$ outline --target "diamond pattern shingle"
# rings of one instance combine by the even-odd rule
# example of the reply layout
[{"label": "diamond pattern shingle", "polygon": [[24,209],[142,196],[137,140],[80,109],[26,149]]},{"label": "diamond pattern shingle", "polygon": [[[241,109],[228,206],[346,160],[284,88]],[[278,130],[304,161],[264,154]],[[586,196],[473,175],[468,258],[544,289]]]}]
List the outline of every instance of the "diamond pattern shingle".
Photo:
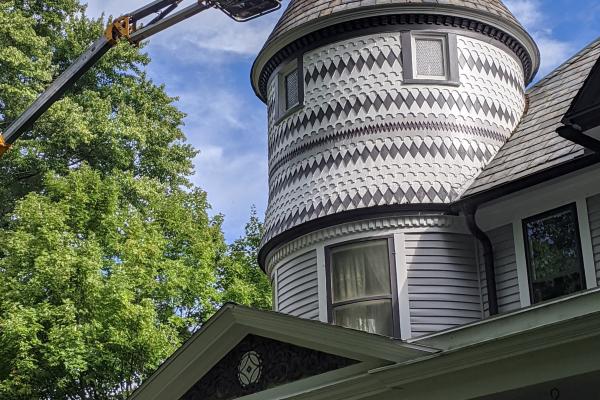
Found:
[{"label": "diamond pattern shingle", "polygon": [[286,33],[308,22],[321,18],[326,18],[338,13],[354,8],[367,7],[395,4],[401,5],[416,4],[429,4],[450,5],[482,11],[516,24],[519,24],[514,16],[502,2],[501,0],[292,0],[274,29],[268,41],[269,42]]},{"label": "diamond pattern shingle", "polygon": [[489,165],[482,172],[462,197],[474,195],[572,160],[585,154],[583,148],[559,136],[555,131],[561,125],[561,121],[594,65],[600,57],[600,38],[559,67],[545,78],[539,82],[528,91],[529,108],[516,130]]}]

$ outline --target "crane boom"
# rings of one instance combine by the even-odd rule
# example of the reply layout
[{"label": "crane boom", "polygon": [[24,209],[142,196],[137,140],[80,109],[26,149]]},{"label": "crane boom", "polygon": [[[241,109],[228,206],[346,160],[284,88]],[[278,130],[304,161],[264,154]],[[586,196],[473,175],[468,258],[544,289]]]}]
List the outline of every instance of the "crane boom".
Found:
[{"label": "crane boom", "polygon": [[[183,0],[156,0],[140,8],[113,21],[107,28],[103,36],[98,39],[42,93],[27,110],[8,126],[5,132],[0,134],[0,156],[5,153],[16,140],[34,124],[36,120],[48,110],[70,88],[112,48],[117,44],[119,40],[124,39],[135,45],[148,38],[201,12],[214,7],[220,9],[237,21],[246,21],[273,11],[280,7],[280,0],[198,0],[177,12],[172,13]],[[146,25],[138,27],[139,21],[155,13],[159,14]]]}]

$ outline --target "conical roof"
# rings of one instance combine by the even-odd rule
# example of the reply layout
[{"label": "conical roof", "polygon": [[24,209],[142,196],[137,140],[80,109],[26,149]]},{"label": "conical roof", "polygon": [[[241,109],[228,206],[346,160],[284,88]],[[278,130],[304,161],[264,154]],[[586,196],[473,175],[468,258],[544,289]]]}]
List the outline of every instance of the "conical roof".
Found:
[{"label": "conical roof", "polygon": [[453,7],[475,10],[514,24],[520,26],[520,24],[516,18],[503,3],[501,0],[292,0],[274,29],[267,43],[275,40],[287,32],[312,21],[323,18],[330,18],[340,13],[359,8],[368,8],[380,6],[400,5],[424,5],[428,7],[455,6]]}]

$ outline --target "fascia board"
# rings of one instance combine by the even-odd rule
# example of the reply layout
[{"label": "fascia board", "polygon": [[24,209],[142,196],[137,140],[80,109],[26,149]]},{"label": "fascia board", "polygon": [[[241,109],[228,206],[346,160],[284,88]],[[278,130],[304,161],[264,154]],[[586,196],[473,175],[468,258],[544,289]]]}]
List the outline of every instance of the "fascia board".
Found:
[{"label": "fascia board", "polygon": [[[259,311],[233,304],[226,304],[205,324],[203,328],[174,353],[166,362],[133,393],[129,400],[166,400],[180,397],[217,363],[248,334],[252,334],[360,361],[357,366],[340,370],[340,376],[333,374],[323,374],[324,382],[362,373],[374,367],[392,364],[419,357],[438,351],[421,345],[409,344],[388,338],[308,320],[273,312]],[[292,390],[295,386],[288,384],[284,390]]]},{"label": "fascia board", "polygon": [[179,398],[203,375],[245,337],[247,333],[241,328],[236,326],[235,321],[230,312],[232,305],[226,305],[216,314],[211,318],[199,332],[194,335],[160,366],[158,370],[152,375],[130,396],[129,400],[157,400]]},{"label": "fascia board", "polygon": [[600,312],[593,314],[571,319],[549,326],[538,328],[532,330],[482,343],[455,349],[417,360],[380,368],[369,372],[374,375],[378,375],[380,380],[393,386],[405,385],[412,382],[429,378],[510,358],[570,343],[580,342],[592,338],[597,339],[600,335]]},{"label": "fascia board", "polygon": [[258,312],[254,310],[238,306],[233,311],[236,322],[254,334],[308,348],[365,362],[386,361],[397,363],[431,354],[439,351],[430,347],[418,344],[410,344],[394,339],[340,327],[318,321],[306,320],[273,312]]},{"label": "fascia board", "polygon": [[[464,387],[473,386],[472,377],[480,371],[494,370],[494,366],[500,363],[512,365],[512,360],[523,359],[539,364],[540,355],[546,361],[543,356],[551,349],[566,349],[575,358],[582,354],[586,354],[586,360],[582,360],[579,372],[584,373],[597,369],[597,358],[600,353],[598,342],[600,335],[600,312],[591,316],[584,316],[549,327],[541,328],[489,342],[448,351],[393,365],[372,369],[368,373],[331,383],[325,386],[311,388],[303,393],[291,394],[277,399],[310,400],[324,400],[387,399],[396,398],[419,399],[426,395],[428,386],[433,391],[439,390],[431,384],[449,379],[453,385]],[[434,397],[449,400],[466,398],[448,390],[449,386],[445,386],[444,397]],[[519,368],[508,368],[512,372],[534,379]],[[420,387],[422,391],[410,394],[403,389]],[[560,360],[551,360],[556,370],[561,370]],[[500,382],[499,390],[507,388],[507,382]],[[566,376],[573,371],[559,371]],[[523,385],[528,384],[524,378]]]},{"label": "fascia board", "polygon": [[412,340],[411,343],[424,345],[446,350],[461,348],[474,344],[496,340],[501,337],[505,337],[531,331],[533,329],[560,324],[565,320],[588,316],[600,312],[600,289],[596,288],[566,297],[528,307],[506,314],[501,315],[468,325],[425,337]]},{"label": "fascia board", "polygon": [[[598,359],[600,355],[600,346],[597,336],[593,338],[565,344],[560,344],[551,348],[540,350],[534,350],[518,356],[496,359],[477,365],[470,365],[459,370],[449,371],[433,376],[426,376],[410,382],[403,382],[402,378],[390,381],[389,392],[377,397],[378,400],[397,400],[399,393],[403,400],[421,400],[425,397],[429,400],[455,400],[472,399],[580,375],[591,373],[598,373]],[[386,380],[380,384],[387,387]]]},{"label": "fascia board", "polygon": [[[319,398],[326,399],[330,399],[334,392],[329,392],[328,388],[336,388],[335,391],[339,393],[339,386],[347,383],[354,384],[360,381],[363,386],[364,379],[369,377],[368,371],[382,366],[381,363],[373,362],[364,362],[341,369],[332,371],[316,376],[308,378],[271,389],[251,395],[239,398],[239,400],[293,399],[302,398],[313,400]],[[353,395],[364,391],[364,388],[352,387]],[[351,397],[347,396],[342,398],[346,400]],[[378,389],[382,389],[379,385]]]},{"label": "fascia board", "polygon": [[485,12],[449,5],[436,3],[429,5],[412,5],[404,4],[400,7],[396,5],[380,5],[362,8],[358,11],[354,9],[339,12],[329,17],[319,18],[311,22],[306,23],[297,28],[287,32],[266,45],[257,56],[251,71],[251,80],[256,93],[259,94],[259,79],[263,69],[268,61],[279,51],[289,44],[307,34],[323,28],[352,20],[376,16],[426,13],[428,14],[461,17],[483,22],[510,34],[526,49],[532,60],[532,69],[531,76],[526,78],[530,82],[538,71],[540,64],[540,52],[534,40],[524,28],[516,24],[508,22],[501,18],[495,18]]}]

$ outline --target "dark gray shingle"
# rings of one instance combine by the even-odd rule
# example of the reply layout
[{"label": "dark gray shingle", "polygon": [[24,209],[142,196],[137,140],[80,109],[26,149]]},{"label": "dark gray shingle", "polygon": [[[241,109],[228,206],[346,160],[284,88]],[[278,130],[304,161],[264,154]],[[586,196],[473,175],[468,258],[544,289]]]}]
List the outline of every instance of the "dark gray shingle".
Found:
[{"label": "dark gray shingle", "polygon": [[268,43],[289,31],[307,22],[320,18],[325,18],[337,13],[354,8],[396,4],[400,5],[405,4],[428,4],[453,5],[485,12],[516,24],[520,25],[516,18],[500,0],[291,0],[290,4],[277,24],[269,38]]}]

